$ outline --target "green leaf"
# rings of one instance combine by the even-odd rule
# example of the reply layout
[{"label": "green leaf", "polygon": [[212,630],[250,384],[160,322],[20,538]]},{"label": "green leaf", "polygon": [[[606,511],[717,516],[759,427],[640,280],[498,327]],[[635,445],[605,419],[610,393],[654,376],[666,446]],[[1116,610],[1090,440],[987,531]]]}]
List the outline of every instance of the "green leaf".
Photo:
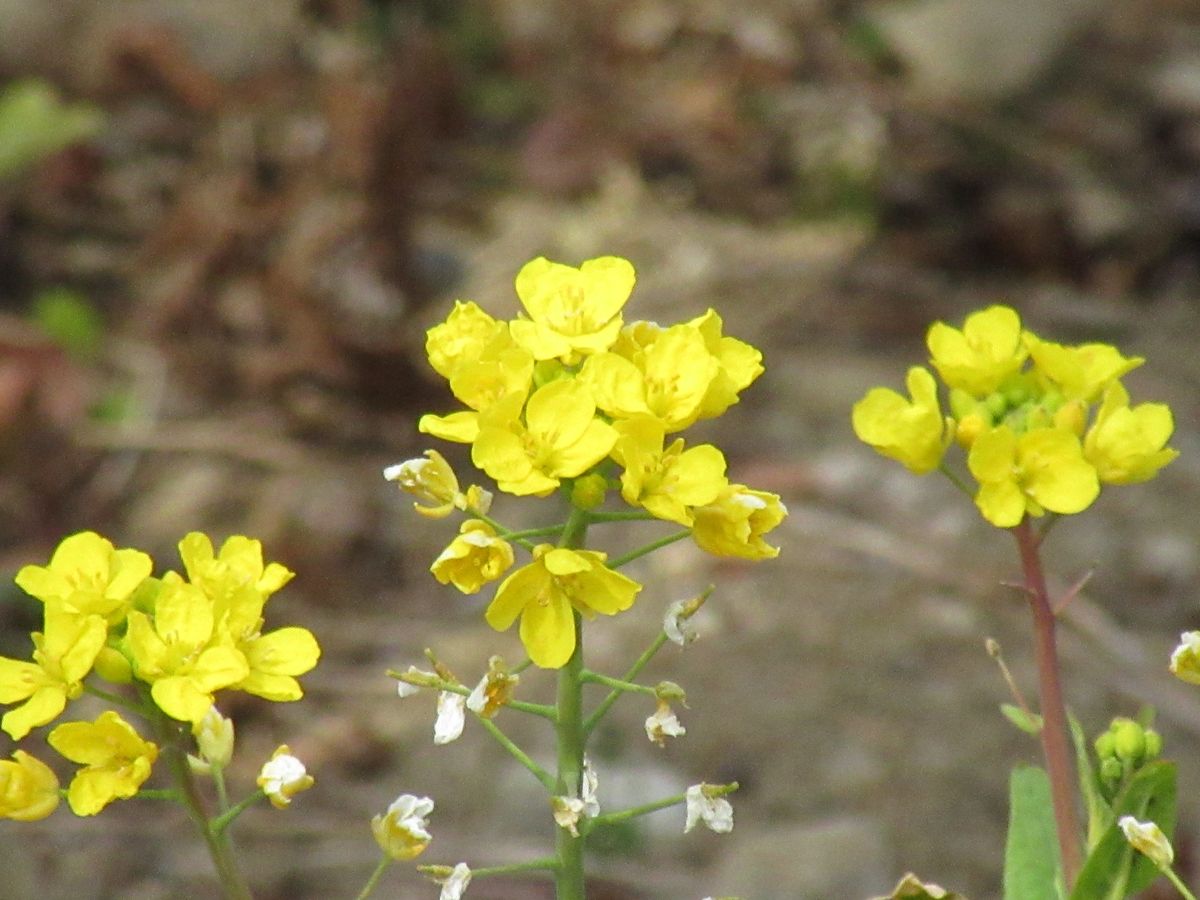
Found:
[{"label": "green leaf", "polygon": [[1084,799],[1088,817],[1087,830],[1087,851],[1090,853],[1098,843],[1104,833],[1115,820],[1112,810],[1103,794],[1101,782],[1092,764],[1087,738],[1080,723],[1074,716],[1069,714],[1070,731],[1076,753],[1076,757],[1081,793]]},{"label": "green leaf", "polygon": [[53,87],[40,79],[26,79],[11,84],[0,93],[0,179],[15,174],[46,156],[93,135],[103,126],[103,115],[96,108],[83,104],[61,104]]},{"label": "green leaf", "polygon": [[1013,772],[1010,781],[1010,819],[1005,851],[1004,900],[1059,900],[1057,884],[1060,866],[1058,845],[1049,779],[1044,771],[1037,767],[1017,767]]},{"label": "green leaf", "polygon": [[1016,705],[1003,702],[1000,706],[1001,711],[1006,718],[1019,729],[1031,735],[1036,736],[1040,735],[1043,725],[1041,716],[1027,711]]},{"label": "green leaf", "polygon": [[65,288],[52,288],[42,292],[35,297],[30,310],[30,317],[57,344],[77,359],[88,359],[95,356],[103,337],[104,323],[95,306],[79,293]]},{"label": "green leaf", "polygon": [[1143,889],[1160,874],[1152,862],[1131,847],[1116,822],[1123,815],[1132,815],[1140,821],[1154,821],[1170,839],[1173,832],[1176,810],[1176,767],[1174,763],[1158,761],[1143,766],[1132,778],[1113,804],[1113,823],[1105,831],[1087,859],[1071,895],[1071,900],[1121,900]]}]

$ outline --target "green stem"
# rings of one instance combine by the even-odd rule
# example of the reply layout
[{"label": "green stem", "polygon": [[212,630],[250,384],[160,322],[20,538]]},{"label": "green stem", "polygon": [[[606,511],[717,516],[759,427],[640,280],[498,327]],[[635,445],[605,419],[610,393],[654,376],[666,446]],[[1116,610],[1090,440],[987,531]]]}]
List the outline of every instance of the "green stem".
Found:
[{"label": "green stem", "polygon": [[1161,869],[1162,873],[1166,876],[1186,900],[1197,900],[1194,895],[1182,881],[1170,866]]},{"label": "green stem", "polygon": [[685,539],[691,535],[691,529],[685,529],[650,543],[636,550],[632,551],[606,563],[609,569],[617,569],[637,559],[661,548]]},{"label": "green stem", "polygon": [[[183,799],[179,791],[172,789],[139,789],[135,796],[140,799],[163,800],[169,800],[183,803]],[[66,798],[67,792],[63,790],[62,795]]]},{"label": "green stem", "polygon": [[393,859],[385,853],[382,857],[361,891],[357,896],[356,900],[366,900],[378,884],[382,876],[392,863]]},{"label": "green stem", "polygon": [[[666,642],[667,638],[664,632],[660,631],[658,635],[624,675],[622,680],[631,684]],[[584,735],[588,737],[622,694],[622,690],[614,688],[588,717],[584,723]]]},{"label": "green stem", "polygon": [[[540,859],[518,863],[471,869],[472,880],[494,876],[516,874],[537,871],[554,871],[557,867],[557,861],[553,856]],[[439,866],[421,865],[416,868],[424,874],[430,875],[441,870],[452,868],[448,866],[444,867]]]},{"label": "green stem", "polygon": [[655,688],[646,685],[638,684],[628,680],[619,679],[589,670],[584,669],[580,676],[584,683],[595,683],[609,687],[618,692],[636,693],[654,696],[658,696]]},{"label": "green stem", "polygon": [[259,789],[212,820],[211,827],[216,834],[224,837],[228,828],[244,811],[257,803],[266,796],[265,792]]},{"label": "green stem", "polygon": [[[599,826],[615,824],[660,810],[681,804],[686,802],[686,793],[675,795],[642,805],[611,813],[598,816],[583,823],[584,834]],[[723,796],[739,789],[737,781],[721,786],[720,790],[713,792],[719,796]]]},{"label": "green stem", "polygon": [[[554,791],[559,796],[580,797],[586,736],[583,725],[582,704],[583,641],[582,616],[573,609],[574,649],[569,661],[559,670],[556,700],[556,717],[557,771]],[[557,900],[586,900],[584,864],[584,840],[559,827],[556,831],[556,858],[555,879]],[[588,513],[573,507],[558,546],[573,549],[583,546],[588,525]]]},{"label": "green stem", "polygon": [[1036,656],[1039,679],[1039,703],[1043,722],[1041,733],[1044,757],[1051,786],[1052,801],[1064,877],[1068,890],[1073,886],[1081,866],[1080,829],[1075,804],[1075,773],[1056,645],[1056,621],[1049,597],[1039,551],[1039,541],[1026,516],[1012,531],[1016,539],[1023,569],[1025,587],[1034,621]]},{"label": "green stem", "polygon": [[938,468],[952,483],[957,489],[968,497],[973,499],[975,494],[967,484],[943,462]]},{"label": "green stem", "polygon": [[189,816],[204,839],[218,876],[225,900],[252,900],[252,894],[233,857],[227,840],[210,824],[196,780],[187,758],[187,746],[191,736],[186,733],[184,725],[169,718],[160,712],[152,719],[162,747],[162,753],[177,787],[182,802]]},{"label": "green stem", "polygon": [[593,511],[588,514],[589,522],[596,523],[631,521],[654,521],[658,518],[646,512],[636,511],[615,511],[611,512]]},{"label": "green stem", "polygon": [[84,692],[104,700],[113,705],[144,717],[152,714],[142,705],[136,703],[122,696],[85,683],[83,687]]},{"label": "green stem", "polygon": [[510,541],[519,540],[524,538],[548,536],[560,534],[564,527],[562,524],[554,525],[509,532],[499,535]]},{"label": "green stem", "polygon": [[534,548],[534,544],[529,541],[517,536],[519,532],[512,531],[493,518],[476,510],[470,510],[470,513],[475,517],[485,522],[496,531],[498,536],[516,543],[531,552]]},{"label": "green stem", "polygon": [[547,790],[554,791],[556,783],[554,777],[535,762],[518,746],[492,721],[483,717],[477,716],[476,718],[488,733],[511,755],[523,766],[532,773]]},{"label": "green stem", "polygon": [[[469,696],[473,689],[459,683],[437,678],[422,678],[419,682],[408,678],[407,673],[389,669],[385,674],[399,681],[419,687],[458,694],[464,696]],[[556,713],[554,707],[548,705],[516,700],[510,700],[504,704],[505,708],[509,708],[544,718],[551,721],[555,719]],[[512,670],[515,675],[520,670]]]}]

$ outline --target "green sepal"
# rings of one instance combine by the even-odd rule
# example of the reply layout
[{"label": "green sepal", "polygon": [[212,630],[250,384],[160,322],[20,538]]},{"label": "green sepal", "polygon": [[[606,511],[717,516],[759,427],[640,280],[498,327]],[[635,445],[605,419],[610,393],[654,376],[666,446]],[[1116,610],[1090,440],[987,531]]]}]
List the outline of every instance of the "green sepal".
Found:
[{"label": "green sepal", "polygon": [[1070,900],[1122,900],[1142,890],[1161,874],[1150,860],[1133,849],[1116,823],[1122,816],[1131,815],[1141,821],[1154,821],[1169,839],[1173,832],[1176,814],[1176,765],[1170,762],[1156,761],[1143,766],[1114,800],[1112,815],[1114,820],[1105,831],[1088,857],[1072,892]]},{"label": "green sepal", "polygon": [[1035,766],[1020,766],[1013,770],[1010,780],[1010,818],[1005,850],[1004,883],[1004,900],[1060,900],[1061,893],[1058,887],[1060,876],[1060,861],[1050,784],[1045,771]]},{"label": "green sepal", "polygon": [[1040,735],[1043,725],[1042,716],[1029,712],[1014,704],[1002,703],[1000,707],[1002,714],[1014,725],[1022,731],[1033,736]]}]

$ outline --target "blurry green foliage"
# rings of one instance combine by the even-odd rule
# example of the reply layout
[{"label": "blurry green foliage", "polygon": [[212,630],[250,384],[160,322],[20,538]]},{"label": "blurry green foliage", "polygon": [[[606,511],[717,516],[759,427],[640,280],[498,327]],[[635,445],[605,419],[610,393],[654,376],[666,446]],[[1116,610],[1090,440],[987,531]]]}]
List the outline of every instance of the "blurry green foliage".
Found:
[{"label": "blurry green foliage", "polygon": [[26,78],[8,85],[0,94],[0,178],[9,177],[34,164],[39,160],[78,141],[94,135],[103,125],[103,113],[87,104],[69,104],[61,102],[54,88],[43,80]]},{"label": "blurry green foliage", "polygon": [[104,333],[103,319],[92,303],[79,293],[65,288],[53,288],[44,291],[35,297],[29,313],[30,319],[71,356],[81,360],[90,360],[96,356]]}]

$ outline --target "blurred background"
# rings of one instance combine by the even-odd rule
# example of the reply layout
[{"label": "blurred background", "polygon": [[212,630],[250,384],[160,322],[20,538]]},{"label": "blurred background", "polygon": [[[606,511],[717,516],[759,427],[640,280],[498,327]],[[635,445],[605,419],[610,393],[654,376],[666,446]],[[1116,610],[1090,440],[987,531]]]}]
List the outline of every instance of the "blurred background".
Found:
[{"label": "blurred background", "polygon": [[[421,412],[452,409],[449,394],[422,358],[424,334],[459,297],[512,317],[514,273],[536,254],[571,263],[611,252],[631,259],[641,279],[625,316],[675,323],[716,306],[729,333],[762,347],[768,371],[734,409],[696,435],[724,446],[736,479],[782,494],[793,515],[776,533],[781,558],[752,567],[719,563],[679,544],[635,572],[648,586],[634,611],[590,630],[590,665],[617,672],[645,645],[667,603],[716,582],[695,646],[664,651],[647,677],[677,680],[688,690],[687,736],[660,750],[642,737],[643,705],[627,699],[593,748],[607,810],[706,781],[740,780],[734,833],[682,835],[683,812],[673,809],[597,836],[595,898],[859,898],[887,892],[906,870],[983,900],[998,897],[1009,766],[1038,759],[1038,746],[997,714],[1008,693],[982,643],[994,636],[1027,692],[1035,681],[1014,548],[945,483],[918,479],[855,443],[849,406],[874,384],[901,385],[906,366],[924,360],[924,328],[1000,300],[1018,308],[1031,328],[1060,341],[1105,340],[1149,361],[1127,380],[1135,399],[1171,402],[1182,456],[1150,485],[1109,490],[1088,515],[1059,525],[1046,552],[1058,588],[1095,569],[1062,637],[1070,703],[1093,734],[1149,701],[1182,772],[1181,868],[1194,878],[1200,695],[1165,672],[1178,632],[1197,626],[1200,266],[1200,9],[1191,0],[742,0],[52,0],[0,0],[0,583],[0,654],[26,659],[40,610],[8,577],[85,527],[153,553],[160,571],[179,566],[174,544],[189,530],[255,536],[299,577],[271,602],[268,623],[308,625],[325,650],[300,705],[228,698],[241,741],[231,778],[246,787],[275,745],[286,740],[318,779],[288,812],[255,809],[236,833],[260,898],[351,897],[378,858],[366,822],[402,791],[433,796],[435,841],[422,861],[486,865],[542,855],[552,833],[539,790],[477,727],[449,747],[432,747],[433,697],[399,701],[383,670],[419,662],[428,645],[468,684],[495,651],[519,659],[518,642],[483,625],[484,602],[438,586],[425,570],[454,528],[417,517],[380,471],[429,447],[414,425]],[[111,806],[97,822],[58,814],[35,825],[0,824],[0,895],[16,898],[200,898],[212,896],[206,860],[181,813],[142,801]],[[468,895],[493,900],[550,897],[545,884],[515,880],[476,882]],[[375,896],[421,899],[437,889],[398,865]],[[545,757],[551,736],[507,713],[500,723]],[[534,522],[529,505],[500,500],[496,515]],[[551,682],[530,674],[527,697]]]}]

